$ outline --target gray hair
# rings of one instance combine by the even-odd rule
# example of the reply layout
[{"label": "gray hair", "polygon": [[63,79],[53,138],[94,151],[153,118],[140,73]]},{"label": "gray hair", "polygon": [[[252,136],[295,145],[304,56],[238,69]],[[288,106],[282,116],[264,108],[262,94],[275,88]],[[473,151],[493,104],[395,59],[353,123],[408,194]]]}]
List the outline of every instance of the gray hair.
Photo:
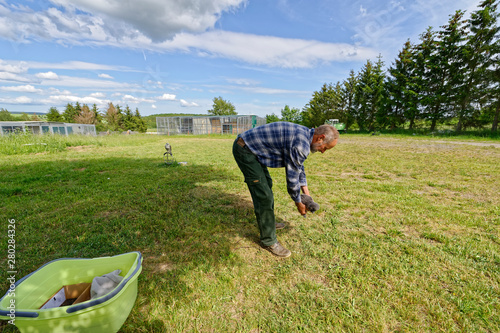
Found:
[{"label": "gray hair", "polygon": [[314,135],[325,135],[325,137],[324,142],[327,144],[339,138],[339,133],[337,129],[331,125],[325,124],[316,128],[314,132]]}]

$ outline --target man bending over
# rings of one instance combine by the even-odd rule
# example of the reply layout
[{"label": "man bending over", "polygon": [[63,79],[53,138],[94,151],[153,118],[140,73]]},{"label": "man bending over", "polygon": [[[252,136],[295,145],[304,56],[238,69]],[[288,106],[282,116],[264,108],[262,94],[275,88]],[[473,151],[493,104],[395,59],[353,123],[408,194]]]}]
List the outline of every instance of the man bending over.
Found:
[{"label": "man bending over", "polygon": [[294,201],[300,214],[306,214],[306,207],[301,201],[300,195],[301,191],[306,195],[310,195],[308,188],[303,164],[310,153],[319,152],[323,153],[336,146],[339,135],[338,131],[332,125],[322,125],[315,129],[311,129],[297,124],[286,122],[275,122],[254,128],[244,132],[237,137],[233,145],[233,155],[245,179],[252,197],[256,218],[260,233],[261,246],[275,255],[281,257],[289,257],[292,253],[279,243],[276,236],[276,229],[282,229],[285,225],[281,223],[276,224],[274,212],[274,199],[272,189],[272,180],[267,168],[285,168],[288,193]]}]

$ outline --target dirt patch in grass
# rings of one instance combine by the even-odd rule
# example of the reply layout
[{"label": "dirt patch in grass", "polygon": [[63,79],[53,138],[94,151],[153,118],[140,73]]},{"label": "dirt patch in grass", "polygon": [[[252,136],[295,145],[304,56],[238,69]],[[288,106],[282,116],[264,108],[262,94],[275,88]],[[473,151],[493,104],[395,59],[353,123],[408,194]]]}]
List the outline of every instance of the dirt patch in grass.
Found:
[{"label": "dirt patch in grass", "polygon": [[66,150],[80,152],[84,151],[88,151],[92,149],[95,146],[89,145],[82,145],[78,146],[71,146],[66,148]]},{"label": "dirt patch in grass", "polygon": [[145,270],[146,271],[152,273],[163,273],[169,271],[171,271],[175,269],[175,265],[172,263],[167,261],[167,257],[164,255],[160,255],[162,256],[144,256],[143,266]]},{"label": "dirt patch in grass", "polygon": [[450,145],[470,145],[474,146],[491,147],[500,148],[500,143],[488,142],[477,142],[457,141],[452,141],[454,142],[446,141],[432,141],[430,142],[440,143],[444,143]]}]

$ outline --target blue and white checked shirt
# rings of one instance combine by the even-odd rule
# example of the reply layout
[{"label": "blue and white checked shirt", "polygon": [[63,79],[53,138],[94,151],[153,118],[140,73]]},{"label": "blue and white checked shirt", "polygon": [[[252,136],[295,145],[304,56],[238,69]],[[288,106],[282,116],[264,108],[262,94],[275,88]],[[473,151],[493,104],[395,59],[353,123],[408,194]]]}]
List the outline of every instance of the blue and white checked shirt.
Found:
[{"label": "blue and white checked shirt", "polygon": [[260,163],[268,167],[275,168],[285,167],[288,193],[295,202],[301,202],[300,195],[300,186],[307,186],[307,182],[303,164],[310,152],[310,147],[313,138],[314,130],[297,124],[286,122],[275,122],[269,124],[263,125],[246,131],[240,135],[243,139],[251,152],[255,154]]}]

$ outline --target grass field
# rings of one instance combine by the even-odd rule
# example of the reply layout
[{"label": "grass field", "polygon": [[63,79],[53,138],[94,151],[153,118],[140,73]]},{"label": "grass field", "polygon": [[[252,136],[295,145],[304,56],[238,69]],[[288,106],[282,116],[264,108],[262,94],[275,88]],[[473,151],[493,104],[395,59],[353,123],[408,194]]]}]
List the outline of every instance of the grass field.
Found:
[{"label": "grass field", "polygon": [[[139,250],[145,256],[136,304],[120,332],[499,332],[500,322],[500,149],[496,140],[483,143],[421,137],[352,135],[346,134],[331,152],[311,155],[305,163],[311,195],[322,206],[319,212],[301,218],[287,193],[283,169],[272,169],[277,217],[287,223],[287,229],[277,231],[279,240],[293,252],[291,258],[279,259],[260,249],[250,196],[231,154],[232,136],[166,137],[146,135],[97,137],[38,137],[0,138],[0,187],[2,219],[0,225],[0,273],[7,265],[7,219],[16,219],[16,256],[19,279],[51,260],[63,257],[97,257]],[[187,161],[187,166],[166,166],[162,160],[165,142],[171,143],[176,161]],[[1,294],[9,288],[5,276],[0,281]],[[3,324],[0,331],[17,332],[13,326]]]}]

